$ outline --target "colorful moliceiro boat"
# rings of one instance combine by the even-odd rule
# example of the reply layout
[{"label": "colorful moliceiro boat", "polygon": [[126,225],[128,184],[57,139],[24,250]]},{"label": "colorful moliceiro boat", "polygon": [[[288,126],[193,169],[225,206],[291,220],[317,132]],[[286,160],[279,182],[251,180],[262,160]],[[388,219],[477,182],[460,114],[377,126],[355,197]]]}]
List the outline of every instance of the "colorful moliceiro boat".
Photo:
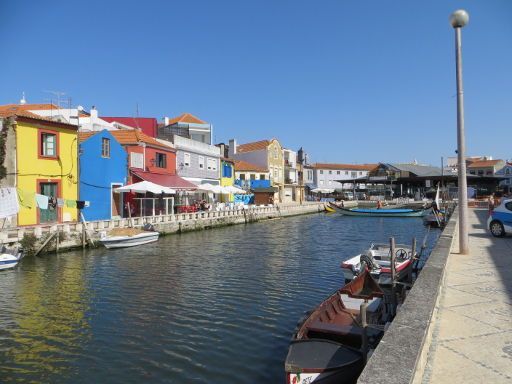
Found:
[{"label": "colorful moliceiro boat", "polygon": [[[364,367],[369,350],[375,348],[383,334],[385,320],[382,299],[384,293],[366,270],[350,283],[335,292],[300,321],[291,341],[285,363],[286,379],[288,384],[303,384],[310,383],[333,384],[343,384],[354,383]],[[367,302],[366,316],[369,326],[364,329],[361,325],[361,303]]]},{"label": "colorful moliceiro boat", "polygon": [[337,210],[336,211],[344,215],[350,216],[383,217],[421,217],[425,215],[427,211],[422,209],[421,210],[407,209],[366,209],[356,208],[348,209],[340,207],[334,204],[329,205]]},{"label": "colorful moliceiro boat", "polygon": [[[346,281],[351,281],[362,272],[362,269],[369,268],[372,277],[378,282],[380,286],[388,286],[392,285],[391,272],[390,244],[371,244],[369,249],[364,253],[353,257],[341,263],[341,267]],[[400,244],[395,245],[395,268],[397,281],[404,281],[410,275],[416,255],[412,255],[412,249],[406,245]]]}]

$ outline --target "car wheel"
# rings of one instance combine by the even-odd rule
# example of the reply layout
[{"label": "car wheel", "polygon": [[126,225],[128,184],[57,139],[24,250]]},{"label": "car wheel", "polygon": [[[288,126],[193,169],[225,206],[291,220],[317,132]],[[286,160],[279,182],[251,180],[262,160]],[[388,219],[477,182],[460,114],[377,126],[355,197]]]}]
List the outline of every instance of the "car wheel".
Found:
[{"label": "car wheel", "polygon": [[490,223],[490,231],[493,236],[498,237],[502,237],[505,235],[505,231],[503,226],[501,222],[495,220]]}]

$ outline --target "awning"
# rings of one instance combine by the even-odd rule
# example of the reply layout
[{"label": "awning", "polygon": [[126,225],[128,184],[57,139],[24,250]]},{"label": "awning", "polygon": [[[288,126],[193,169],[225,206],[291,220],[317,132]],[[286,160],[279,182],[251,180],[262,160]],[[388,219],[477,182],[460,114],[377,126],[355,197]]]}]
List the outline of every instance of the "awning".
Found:
[{"label": "awning", "polygon": [[165,186],[173,189],[180,190],[196,190],[198,186],[176,175],[172,175],[158,174],[146,172],[132,172],[133,175],[143,180],[149,181],[156,184]]},{"label": "awning", "polygon": [[168,187],[153,183],[147,180],[140,182],[124,186],[114,189],[114,192],[134,192],[141,193],[150,192],[156,194],[164,193],[169,194],[175,194],[176,192],[175,190]]}]

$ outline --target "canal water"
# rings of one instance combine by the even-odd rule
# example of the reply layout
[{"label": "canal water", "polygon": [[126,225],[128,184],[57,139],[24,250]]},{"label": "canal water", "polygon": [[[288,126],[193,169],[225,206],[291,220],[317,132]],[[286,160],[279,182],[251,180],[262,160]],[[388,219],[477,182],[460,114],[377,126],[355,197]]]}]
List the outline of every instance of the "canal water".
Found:
[{"label": "canal water", "polygon": [[[362,251],[373,241],[387,241],[391,235],[399,242],[411,242],[413,235],[421,242],[426,232],[421,219],[343,217],[337,214],[315,214],[163,237],[156,243],[131,249],[107,250],[103,248],[23,259],[17,269],[0,273],[0,382],[91,383],[138,383],[142,382],[175,383],[284,383],[284,363],[290,338],[299,318],[342,284],[341,261]],[[436,241],[439,231],[432,231],[428,239],[429,247]]]}]

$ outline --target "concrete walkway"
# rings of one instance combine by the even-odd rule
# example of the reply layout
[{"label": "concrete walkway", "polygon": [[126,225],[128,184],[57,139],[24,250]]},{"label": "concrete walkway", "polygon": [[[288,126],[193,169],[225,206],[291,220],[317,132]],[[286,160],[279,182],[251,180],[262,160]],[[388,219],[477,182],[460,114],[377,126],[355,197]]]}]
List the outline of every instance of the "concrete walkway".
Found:
[{"label": "concrete walkway", "polygon": [[512,383],[512,237],[500,238],[493,238],[486,229],[487,211],[479,209],[469,209],[470,256],[458,255],[458,239],[454,238],[454,245],[448,260],[444,282],[435,318],[432,338],[422,382],[423,384],[432,383]]}]

